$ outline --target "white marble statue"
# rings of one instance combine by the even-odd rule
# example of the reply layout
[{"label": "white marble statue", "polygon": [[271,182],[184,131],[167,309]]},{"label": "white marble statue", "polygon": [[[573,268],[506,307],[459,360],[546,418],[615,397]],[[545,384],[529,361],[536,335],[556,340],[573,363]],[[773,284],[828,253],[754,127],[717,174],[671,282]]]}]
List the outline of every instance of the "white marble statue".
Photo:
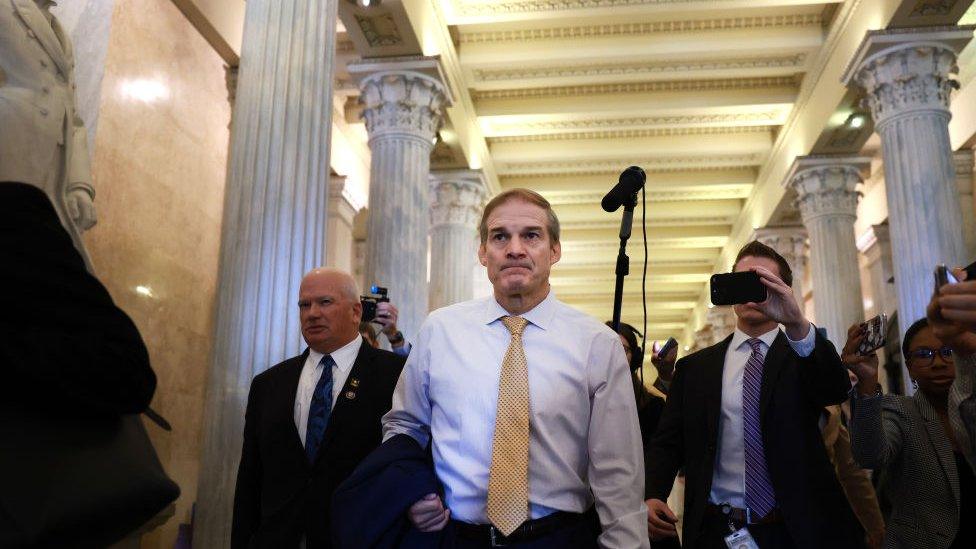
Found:
[{"label": "white marble statue", "polygon": [[94,197],[84,123],[76,112],[73,70],[74,62],[70,42],[57,20],[49,11],[54,2],[50,0],[0,0],[0,181],[11,181],[31,184],[41,189],[49,196],[60,219],[91,271],[90,260],[81,238],[81,232],[94,226],[96,219],[93,201]]}]

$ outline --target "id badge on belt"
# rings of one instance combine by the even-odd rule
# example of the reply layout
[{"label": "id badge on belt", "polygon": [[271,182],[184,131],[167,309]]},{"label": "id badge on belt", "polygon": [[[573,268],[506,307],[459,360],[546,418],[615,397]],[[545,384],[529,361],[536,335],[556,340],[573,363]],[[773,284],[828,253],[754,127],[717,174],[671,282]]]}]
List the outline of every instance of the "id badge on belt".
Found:
[{"label": "id badge on belt", "polygon": [[729,549],[759,549],[757,544],[747,529],[748,528],[743,527],[724,538],[726,544]]}]

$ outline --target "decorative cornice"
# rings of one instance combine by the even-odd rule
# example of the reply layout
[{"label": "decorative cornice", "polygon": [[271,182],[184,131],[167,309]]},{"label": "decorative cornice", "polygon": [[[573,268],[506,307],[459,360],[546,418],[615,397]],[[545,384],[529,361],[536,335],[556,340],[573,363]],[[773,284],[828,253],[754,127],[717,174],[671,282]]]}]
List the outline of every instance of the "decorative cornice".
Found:
[{"label": "decorative cornice", "polygon": [[741,127],[752,125],[768,126],[778,125],[783,113],[780,109],[762,112],[695,115],[661,116],[599,119],[528,122],[523,122],[512,124],[493,124],[492,129],[499,133],[511,132],[522,129],[543,132],[547,131],[615,129],[625,127],[663,127],[737,124]]},{"label": "decorative cornice", "polygon": [[489,144],[535,142],[594,139],[625,139],[655,137],[664,137],[698,135],[718,135],[756,133],[768,133],[773,129],[772,125],[764,126],[723,127],[719,126],[705,127],[663,128],[616,130],[585,132],[542,134],[497,137],[488,139]]},{"label": "decorative cornice", "polygon": [[[712,155],[697,155],[636,159],[635,165],[640,165],[647,169],[659,170],[663,168],[677,168],[682,170],[695,166],[723,167],[728,168],[745,168],[759,166],[762,162],[766,154],[756,153],[752,154]],[[620,171],[620,160],[598,160],[596,161],[566,161],[503,163],[500,171],[504,172],[533,171],[539,173],[555,173],[587,171],[603,171],[607,172]]]},{"label": "decorative cornice", "polygon": [[[821,26],[823,22],[820,13],[783,15],[666,21],[623,23],[580,26],[538,28],[461,33],[460,43],[518,42],[540,40],[569,39],[644,35],[656,33],[703,32],[726,30],[761,29],[791,27]],[[560,8],[553,5],[571,3],[551,0],[540,0],[537,4],[546,4],[542,9],[549,11]],[[514,4],[480,4],[486,10],[496,10],[512,13],[505,8]],[[663,3],[659,1],[622,0],[630,4],[641,3]],[[462,15],[484,15],[484,13],[465,13],[462,8]],[[598,0],[594,3],[602,1],[614,2],[619,0]]]},{"label": "decorative cornice", "polygon": [[798,75],[785,76],[738,78],[701,80],[688,80],[624,83],[516,89],[475,91],[473,100],[518,99],[525,99],[584,96],[633,93],[725,91],[774,88],[797,88],[801,79]]},{"label": "decorative cornice", "polygon": [[545,66],[498,69],[473,69],[474,81],[490,82],[499,81],[512,81],[528,79],[609,76],[644,75],[668,73],[678,73],[765,68],[786,68],[798,70],[803,68],[808,54],[802,53],[794,55],[771,57],[757,57],[741,59],[726,59],[695,61],[667,61],[657,62],[649,61],[634,63],[578,65],[561,67]]},{"label": "decorative cornice", "polygon": [[[650,200],[657,202],[716,200],[730,200],[743,198],[741,190],[734,188],[724,189],[720,187],[714,188],[709,186],[697,190],[693,190],[685,188],[676,190],[661,190],[645,187]],[[590,193],[583,192],[564,195],[548,198],[552,204],[565,205],[593,204],[601,202],[605,193],[601,191]],[[706,224],[710,223],[721,224],[729,224],[729,218],[722,216],[687,218],[697,224]],[[685,218],[669,218],[665,221],[677,223]]]}]

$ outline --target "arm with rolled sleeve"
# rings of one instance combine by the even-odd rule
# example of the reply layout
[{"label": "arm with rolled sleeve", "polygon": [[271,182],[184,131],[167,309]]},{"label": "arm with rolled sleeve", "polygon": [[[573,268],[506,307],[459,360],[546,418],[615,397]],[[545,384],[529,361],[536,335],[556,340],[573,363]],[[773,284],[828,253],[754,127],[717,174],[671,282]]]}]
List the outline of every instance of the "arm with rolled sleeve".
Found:
[{"label": "arm with rolled sleeve", "polygon": [[589,481],[602,527],[598,541],[600,548],[647,548],[649,543],[646,528],[646,508],[643,502],[643,452],[632,382],[622,346],[608,331],[606,340],[602,336],[595,341],[588,361],[591,408],[587,445],[589,456]]},{"label": "arm with rolled sleeve", "polygon": [[837,404],[847,399],[850,388],[850,381],[845,367],[832,343],[825,337],[824,333],[811,324],[808,333],[802,340],[794,341],[787,336],[787,340],[800,359],[801,365],[801,375],[804,381],[803,386],[813,406],[819,409],[830,405]]},{"label": "arm with rolled sleeve", "polygon": [[384,442],[398,434],[406,434],[415,439],[421,447],[426,448],[430,441],[431,406],[428,395],[429,381],[429,352],[430,334],[432,330],[431,321],[427,320],[421,328],[416,345],[412,348],[394,391],[391,410],[385,414],[382,420]]}]

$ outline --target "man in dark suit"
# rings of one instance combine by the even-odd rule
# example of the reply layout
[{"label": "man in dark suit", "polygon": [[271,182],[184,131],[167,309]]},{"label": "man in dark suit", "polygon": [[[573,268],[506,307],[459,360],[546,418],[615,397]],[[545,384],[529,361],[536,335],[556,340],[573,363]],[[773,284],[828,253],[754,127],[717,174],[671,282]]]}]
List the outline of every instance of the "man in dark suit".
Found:
[{"label": "man in dark suit", "polygon": [[232,548],[331,548],[330,503],[334,490],[381,441],[381,418],[391,407],[392,394],[405,359],[365,343],[358,331],[362,310],[356,285],[347,273],[330,269],[315,269],[303,278],[298,302],[303,336],[309,347],[303,354],[289,359],[256,376],[251,385],[245,417],[244,440],[235,496],[232,536]]},{"label": "man in dark suit", "polygon": [[676,536],[674,515],[665,503],[678,470],[683,467],[686,473],[683,546],[725,549],[724,537],[745,527],[761,548],[860,547],[862,543],[857,523],[829,461],[818,425],[823,407],[845,400],[851,384],[834,346],[803,315],[791,289],[792,275],[788,263],[774,250],[758,242],[750,242],[738,253],[733,270],[757,272],[769,295],[764,302],[734,305],[738,326],[731,336],[678,362],[665,410],[648,454],[646,489],[649,531],[653,540]]}]

